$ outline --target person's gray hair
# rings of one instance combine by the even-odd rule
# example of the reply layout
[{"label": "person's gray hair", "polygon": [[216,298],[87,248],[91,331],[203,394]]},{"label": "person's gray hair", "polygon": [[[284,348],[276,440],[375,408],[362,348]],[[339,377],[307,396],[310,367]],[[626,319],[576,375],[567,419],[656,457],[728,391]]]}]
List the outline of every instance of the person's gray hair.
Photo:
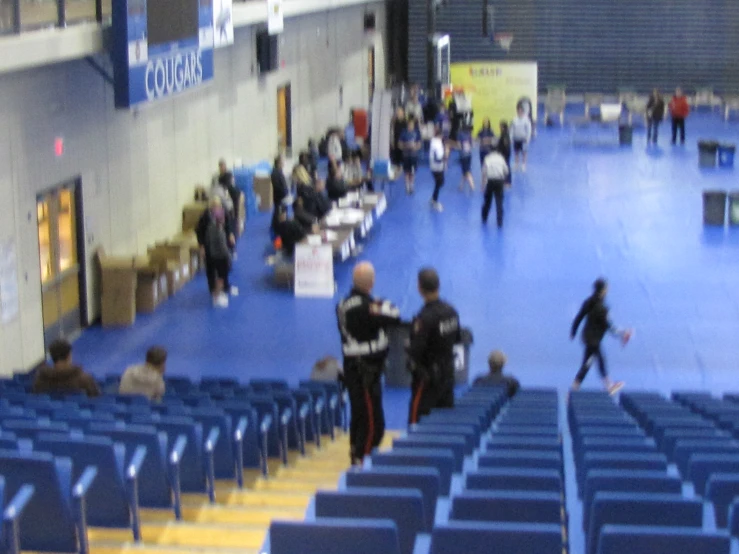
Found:
[{"label": "person's gray hair", "polygon": [[506,355],[500,350],[494,350],[489,354],[488,359],[489,368],[492,373],[496,373],[501,372],[507,361]]}]

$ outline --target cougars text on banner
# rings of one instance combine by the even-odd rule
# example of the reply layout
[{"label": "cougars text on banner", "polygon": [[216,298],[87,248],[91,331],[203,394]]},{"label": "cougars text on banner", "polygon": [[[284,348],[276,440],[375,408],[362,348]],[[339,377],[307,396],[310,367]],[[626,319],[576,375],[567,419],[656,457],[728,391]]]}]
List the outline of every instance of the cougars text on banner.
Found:
[{"label": "cougars text on banner", "polygon": [[516,116],[516,105],[521,98],[525,97],[530,100],[533,108],[533,116],[536,121],[537,112],[538,71],[537,62],[481,62],[455,63],[451,64],[451,78],[453,87],[462,87],[465,93],[471,96],[474,115],[474,132],[478,131],[485,117],[489,117],[496,134],[501,120],[509,122]]}]

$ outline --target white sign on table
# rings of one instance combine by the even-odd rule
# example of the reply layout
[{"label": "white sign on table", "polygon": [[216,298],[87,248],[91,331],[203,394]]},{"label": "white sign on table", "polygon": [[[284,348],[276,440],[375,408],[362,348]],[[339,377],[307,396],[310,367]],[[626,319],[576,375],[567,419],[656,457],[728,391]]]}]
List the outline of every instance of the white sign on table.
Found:
[{"label": "white sign on table", "polygon": [[284,25],[283,4],[282,0],[267,0],[267,11],[268,9],[267,19],[268,31],[269,35],[273,35],[282,33],[284,29]]},{"label": "white sign on table", "polygon": [[333,267],[333,253],[330,245],[313,246],[309,245],[296,245],[294,257],[295,265],[295,297],[304,297],[333,298],[335,289]]},{"label": "white sign on table", "polygon": [[13,240],[9,240],[0,245],[0,321],[4,324],[10,323],[18,316],[19,310],[19,296],[17,276],[17,263],[15,245]]}]

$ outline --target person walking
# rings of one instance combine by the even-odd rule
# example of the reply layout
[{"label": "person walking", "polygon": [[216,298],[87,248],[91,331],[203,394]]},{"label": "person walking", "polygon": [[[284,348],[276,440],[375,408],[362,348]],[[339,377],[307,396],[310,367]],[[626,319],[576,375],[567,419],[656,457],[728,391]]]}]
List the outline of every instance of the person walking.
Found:
[{"label": "person walking", "polygon": [[681,146],[685,144],[685,121],[690,112],[690,107],[687,100],[682,91],[678,86],[669,104],[669,108],[672,122],[672,145],[675,145],[679,130]]},{"label": "person walking", "polygon": [[456,144],[459,151],[459,156],[462,179],[459,187],[460,191],[465,191],[465,183],[469,186],[470,190],[474,191],[475,187],[471,169],[472,161],[472,136],[470,127],[462,126],[457,135]]},{"label": "person walking", "polygon": [[626,346],[632,335],[632,330],[628,329],[620,330],[613,325],[609,317],[609,308],[604,302],[609,288],[605,279],[599,278],[593,283],[593,293],[583,303],[571,326],[570,339],[574,339],[583,320],[586,320],[582,333],[582,340],[584,344],[584,352],[583,361],[571,388],[575,391],[579,389],[589,370],[594,358],[597,363],[604,387],[610,394],[616,394],[624,385],[623,381],[612,382],[608,374],[605,358],[601,350],[601,343],[606,333],[610,333],[621,338],[622,344]]},{"label": "person walking", "polygon": [[446,150],[443,137],[443,130],[439,125],[435,129],[435,136],[430,140],[429,155],[429,164],[434,180],[434,190],[431,201],[431,207],[438,212],[443,212],[443,206],[439,201],[439,193],[444,184],[445,178],[445,172],[447,159]]},{"label": "person walking", "polygon": [[511,158],[512,147],[509,128],[507,122],[501,120],[500,125],[500,133],[496,149],[502,156],[506,163],[508,171],[506,179],[506,185],[511,186],[511,177],[512,173],[510,164]]},{"label": "person walking", "polygon": [[402,135],[407,127],[407,122],[404,109],[399,106],[396,111],[392,121],[392,143],[393,147],[391,153],[391,161],[397,172],[400,172],[403,162],[403,150],[401,140]]},{"label": "person walking", "polygon": [[664,118],[665,104],[663,99],[658,89],[655,88],[649,98],[646,109],[647,123],[647,145],[650,141],[654,144],[657,144],[659,126]]},{"label": "person walking", "polygon": [[458,313],[451,305],[439,298],[440,283],[438,274],[434,268],[422,268],[418,275],[418,290],[424,301],[424,306],[412,322],[410,341],[408,349],[408,362],[412,377],[411,399],[409,409],[409,424],[417,423],[420,417],[429,413],[433,408],[454,407],[454,345],[461,342],[461,330]]},{"label": "person walking", "polygon": [[226,214],[219,197],[211,198],[210,208],[206,210],[197,225],[196,234],[202,257],[205,261],[205,265],[209,288],[212,298],[214,307],[225,308],[229,305],[228,295],[238,296],[238,288],[230,285],[229,281],[232,259],[229,246],[234,246],[235,240],[231,220]]},{"label": "person walking", "polygon": [[484,159],[482,170],[483,180],[486,184],[484,192],[484,203],[482,209],[482,223],[486,225],[493,198],[495,198],[497,227],[501,228],[503,224],[503,211],[504,189],[509,172],[508,166],[502,154],[498,151],[494,150]]},{"label": "person walking", "polygon": [[351,417],[350,426],[350,458],[352,465],[360,464],[383,439],[385,424],[382,402],[382,387],[381,378],[389,348],[389,341],[386,331],[388,327],[400,324],[400,311],[391,302],[371,296],[375,280],[375,270],[370,262],[361,262],[355,266],[353,273],[353,285],[351,291],[336,307],[337,320],[342,342],[344,381],[349,396]]},{"label": "person walking", "polygon": [[[513,142],[513,147],[515,159],[515,170],[520,169],[525,172],[526,168],[528,144],[530,142],[532,131],[531,119],[526,114],[522,105],[517,110],[517,116],[513,121],[511,125],[511,138]],[[522,161],[519,161],[519,156]]]},{"label": "person walking", "polygon": [[[481,128],[477,135],[479,146],[480,165],[482,170],[485,157],[496,147],[496,138],[491,126],[490,118],[484,118],[482,124]],[[481,181],[481,190],[484,190],[485,182]]]},{"label": "person walking", "polygon": [[418,152],[422,145],[421,134],[417,126],[416,120],[412,118],[408,120],[406,129],[401,136],[401,143],[403,150],[403,168],[405,176],[406,191],[410,196],[414,191],[415,172],[418,164]]}]

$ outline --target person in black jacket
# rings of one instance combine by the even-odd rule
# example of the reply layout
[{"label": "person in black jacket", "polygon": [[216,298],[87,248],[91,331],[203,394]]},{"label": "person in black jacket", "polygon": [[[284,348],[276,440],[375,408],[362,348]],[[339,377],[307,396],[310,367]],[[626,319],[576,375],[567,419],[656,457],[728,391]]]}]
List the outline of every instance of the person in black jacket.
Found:
[{"label": "person in black jacket", "polygon": [[473,386],[480,386],[505,387],[509,398],[514,396],[520,388],[520,382],[514,377],[503,374],[503,369],[507,361],[506,355],[501,350],[495,350],[488,356],[489,373],[478,377],[474,381]]},{"label": "person in black jacket", "polygon": [[283,169],[283,161],[281,156],[279,156],[274,159],[273,169],[271,175],[271,179],[273,198],[273,207],[272,230],[276,232],[276,227],[278,222],[280,209],[283,201],[289,194],[289,190]]},{"label": "person in black jacket", "polygon": [[333,201],[337,201],[346,196],[348,192],[348,188],[343,178],[342,171],[337,161],[331,161],[329,165],[328,177],[326,181],[326,189],[329,200]]},{"label": "person in black jacket", "polygon": [[607,332],[621,337],[623,345],[627,343],[631,335],[631,330],[618,330],[609,319],[609,309],[605,303],[605,299],[608,289],[607,282],[602,278],[595,281],[593,294],[584,301],[572,324],[570,337],[573,341],[584,318],[585,322],[582,334],[582,339],[585,347],[582,365],[576,376],[572,386],[572,390],[578,390],[587,374],[594,358],[597,362],[599,371],[605,388],[610,394],[614,394],[623,387],[623,382],[612,382],[608,375],[605,359],[601,351],[601,342]]},{"label": "person in black jacket", "polygon": [[510,162],[512,147],[508,123],[504,121],[500,121],[500,136],[496,148],[503,157],[508,167],[508,175],[506,183],[510,187],[511,181],[511,174]]},{"label": "person in black jacket", "polygon": [[650,139],[655,144],[657,143],[658,135],[658,128],[664,117],[665,109],[665,103],[658,90],[655,88],[649,98],[646,109],[647,119],[647,142],[649,145]]},{"label": "person in black jacket", "polygon": [[304,227],[297,220],[288,218],[286,209],[282,207],[279,211],[276,232],[282,243],[282,252],[286,258],[291,259],[294,254],[296,245],[305,239],[308,233]]},{"label": "person in black jacket", "polygon": [[203,213],[196,228],[196,234],[202,257],[204,258],[209,288],[215,307],[228,307],[228,295],[238,296],[238,288],[230,285],[229,278],[231,267],[232,257],[230,249],[235,243],[232,220],[225,211],[220,198],[216,196],[211,199],[210,208]]},{"label": "person in black jacket", "polygon": [[439,298],[440,283],[436,269],[424,268],[418,273],[418,289],[425,302],[424,306],[412,322],[408,359],[409,369],[412,374],[412,392],[409,410],[409,424],[417,423],[420,417],[429,413],[433,408],[454,407],[454,346],[462,341],[458,312],[450,305]]},{"label": "person in black jacket", "polygon": [[353,287],[349,294],[337,306],[336,311],[342,346],[345,385],[349,396],[351,414],[350,429],[350,458],[353,465],[360,464],[365,456],[381,443],[384,434],[385,424],[382,402],[382,375],[389,348],[388,327],[400,324],[400,311],[391,302],[371,296],[375,278],[374,268],[370,262],[361,262],[353,269]]}]

